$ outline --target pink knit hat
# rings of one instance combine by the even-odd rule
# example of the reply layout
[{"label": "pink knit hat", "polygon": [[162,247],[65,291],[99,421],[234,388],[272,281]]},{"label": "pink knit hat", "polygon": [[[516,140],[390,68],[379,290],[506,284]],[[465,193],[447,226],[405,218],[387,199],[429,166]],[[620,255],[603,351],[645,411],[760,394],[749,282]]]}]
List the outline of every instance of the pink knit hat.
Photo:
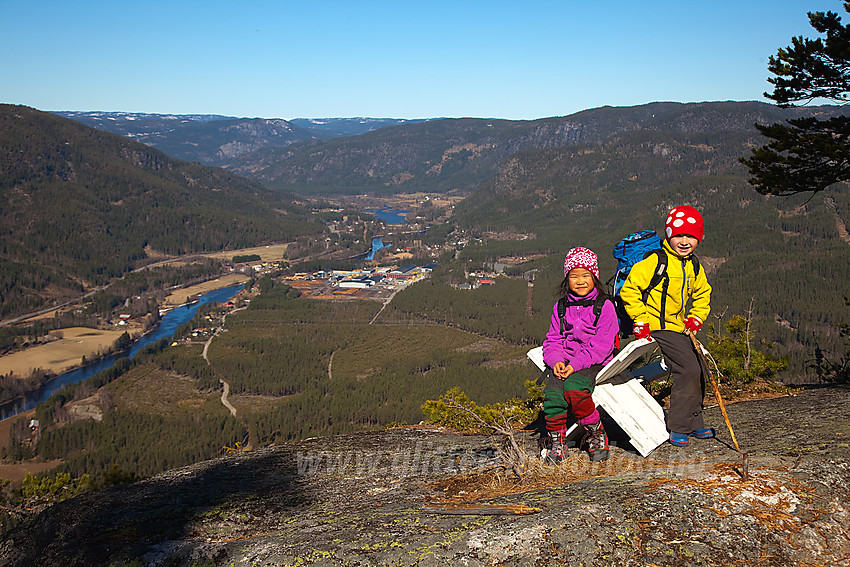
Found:
[{"label": "pink knit hat", "polygon": [[685,235],[689,235],[701,241],[704,235],[704,221],[697,209],[691,206],[684,205],[673,208],[668,214],[665,224],[665,234],[667,239],[674,236]]},{"label": "pink knit hat", "polygon": [[592,251],[583,247],[577,247],[570,250],[565,257],[564,266],[564,276],[566,277],[573,268],[584,268],[591,272],[598,280],[599,272],[597,255]]}]

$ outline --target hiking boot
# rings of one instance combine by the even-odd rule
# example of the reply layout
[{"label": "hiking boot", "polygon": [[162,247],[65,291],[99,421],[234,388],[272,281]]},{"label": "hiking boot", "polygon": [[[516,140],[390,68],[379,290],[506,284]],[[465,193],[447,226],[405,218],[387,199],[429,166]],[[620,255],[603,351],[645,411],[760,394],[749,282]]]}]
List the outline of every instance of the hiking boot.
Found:
[{"label": "hiking boot", "polygon": [[688,445],[689,439],[689,435],[687,434],[676,432],[671,431],[669,437],[668,442],[672,445],[680,447],[684,447]]},{"label": "hiking boot", "polygon": [[690,433],[689,432],[689,436],[699,439],[708,439],[716,437],[716,429],[712,427],[706,428],[695,430]]},{"label": "hiking boot", "polygon": [[587,450],[591,461],[603,461],[608,459],[609,455],[609,447],[607,435],[600,420],[594,424],[584,425],[585,430],[585,434],[582,440],[582,445],[587,443]]},{"label": "hiking boot", "polygon": [[567,457],[568,450],[566,442],[566,431],[548,431],[548,438],[547,447],[543,449],[542,454],[544,461],[547,461],[552,464],[557,464]]}]

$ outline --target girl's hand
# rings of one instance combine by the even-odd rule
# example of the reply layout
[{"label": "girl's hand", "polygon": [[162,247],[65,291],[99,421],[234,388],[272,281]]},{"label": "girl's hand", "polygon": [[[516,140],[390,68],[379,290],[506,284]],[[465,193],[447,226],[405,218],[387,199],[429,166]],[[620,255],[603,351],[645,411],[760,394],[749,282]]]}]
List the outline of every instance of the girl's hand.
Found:
[{"label": "girl's hand", "polygon": [[573,367],[564,363],[562,360],[554,364],[553,372],[557,378],[564,380],[569,377],[574,371]]}]

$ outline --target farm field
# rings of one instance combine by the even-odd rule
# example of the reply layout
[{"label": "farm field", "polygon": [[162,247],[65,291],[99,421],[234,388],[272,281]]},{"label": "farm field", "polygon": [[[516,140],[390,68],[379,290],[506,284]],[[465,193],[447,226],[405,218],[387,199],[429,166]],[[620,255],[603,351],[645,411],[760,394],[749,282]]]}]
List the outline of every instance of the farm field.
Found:
[{"label": "farm field", "polygon": [[231,261],[234,256],[245,256],[256,255],[260,256],[261,261],[274,261],[282,259],[287,248],[288,244],[275,244],[271,245],[235,250],[224,251],[205,255],[208,257],[227,261]]},{"label": "farm field", "polygon": [[216,289],[242,284],[250,280],[250,277],[242,274],[229,274],[219,278],[177,290],[164,299],[162,307],[174,307],[185,304],[190,297],[200,295]]},{"label": "farm field", "polygon": [[82,327],[72,327],[57,330],[50,333],[60,338],[49,343],[36,346],[0,357],[0,375],[7,375],[11,373],[20,377],[28,376],[35,369],[39,368],[56,374],[79,365],[83,356],[90,359],[110,348],[119,336],[129,329],[113,330],[104,330]]}]

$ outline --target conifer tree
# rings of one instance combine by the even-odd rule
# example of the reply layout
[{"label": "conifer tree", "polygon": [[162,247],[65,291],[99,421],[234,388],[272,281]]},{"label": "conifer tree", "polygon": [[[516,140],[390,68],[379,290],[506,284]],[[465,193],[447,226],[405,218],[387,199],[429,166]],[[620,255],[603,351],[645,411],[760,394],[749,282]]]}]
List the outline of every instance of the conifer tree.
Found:
[{"label": "conifer tree", "polygon": [[[750,158],[739,158],[748,167],[751,175],[750,182],[760,194],[786,196],[809,192],[815,194],[837,183],[850,180],[850,116],[835,116],[827,119],[807,118],[788,119],[787,124],[754,125],[769,141],[767,145],[754,149]],[[785,108],[822,100],[844,103],[850,101],[850,26],[842,25],[840,16],[833,12],[808,12],[811,25],[823,38],[810,39],[800,36],[794,37],[790,46],[778,49],[776,56],[770,56],[768,70],[775,76],[767,80],[774,86],[773,92],[764,94],[779,106]],[[844,2],[844,9],[850,14],[850,2]]]}]

